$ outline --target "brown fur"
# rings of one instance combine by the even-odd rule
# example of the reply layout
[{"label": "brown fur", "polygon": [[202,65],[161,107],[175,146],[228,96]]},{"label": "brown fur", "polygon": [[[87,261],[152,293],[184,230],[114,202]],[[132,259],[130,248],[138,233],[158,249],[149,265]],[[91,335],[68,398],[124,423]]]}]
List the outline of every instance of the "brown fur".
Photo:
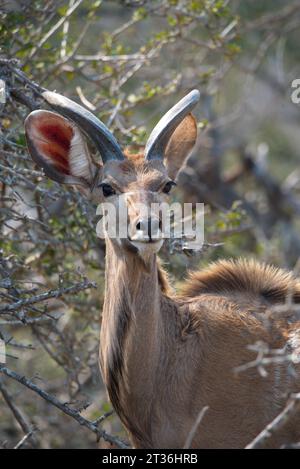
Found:
[{"label": "brown fur", "polygon": [[289,296],[296,303],[300,302],[300,284],[299,280],[295,279],[291,273],[267,264],[259,263],[255,260],[239,259],[238,261],[230,260],[222,260],[211,265],[203,271],[191,273],[189,279],[185,284],[182,291],[183,295],[187,297],[193,297],[203,293],[212,293],[222,295],[227,295],[239,293],[249,298],[255,296],[259,301],[271,304],[287,300]]},{"label": "brown fur", "polygon": [[[173,297],[163,293],[158,279],[164,276],[162,268],[155,270],[156,260],[152,259],[147,273],[139,267],[138,255],[122,252],[109,242],[108,259],[107,296],[112,282],[122,297],[117,300],[118,308],[111,297],[111,312],[104,306],[101,340],[102,353],[108,336],[115,337],[122,328],[116,325],[123,317],[130,318],[122,342],[117,345],[117,355],[122,358],[122,373],[117,369],[110,369],[111,376],[118,376],[118,388],[113,395],[108,385],[108,390],[113,403],[128,430],[135,447],[183,447],[186,438],[200,410],[207,404],[209,409],[193,440],[192,447],[243,447],[277,415],[286,401],[286,394],[299,389],[299,385],[288,371],[285,365],[268,366],[268,377],[262,378],[255,367],[239,374],[234,373],[234,368],[253,360],[256,355],[247,348],[260,340],[275,348],[285,346],[288,327],[276,322],[271,322],[271,327],[264,323],[264,315],[259,317],[253,313],[253,296],[262,313],[267,311],[268,305],[262,292],[267,292],[267,298],[276,302],[291,290],[299,294],[299,285],[288,273],[251,261],[224,261],[212,266],[200,273],[194,274],[194,281],[189,280],[184,288],[187,296]],[[272,442],[273,446],[300,438],[300,427],[298,422]],[[110,328],[108,322],[113,310],[116,321],[115,328]],[[102,366],[105,380],[108,384],[110,379],[105,378],[107,366],[102,355]],[[246,293],[246,297],[242,304],[235,300]],[[169,290],[167,279],[163,278],[163,288]],[[120,293],[120,284],[126,286]],[[112,277],[112,263],[115,273]]]}]

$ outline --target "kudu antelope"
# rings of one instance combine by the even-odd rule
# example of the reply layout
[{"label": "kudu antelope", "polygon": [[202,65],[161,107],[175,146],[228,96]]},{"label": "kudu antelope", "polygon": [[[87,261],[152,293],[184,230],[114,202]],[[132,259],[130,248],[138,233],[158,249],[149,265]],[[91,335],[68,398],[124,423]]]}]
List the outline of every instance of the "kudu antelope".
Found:
[{"label": "kudu antelope", "polygon": [[[209,406],[191,441],[191,448],[244,447],[281,411],[290,392],[300,391],[299,375],[291,373],[287,364],[278,363],[268,367],[268,375],[262,379],[254,366],[240,373],[233,372],[236,368],[253,360],[257,355],[248,347],[262,340],[273,348],[284,347],[291,352],[296,366],[300,356],[300,336],[299,323],[284,321],[266,321],[273,306],[284,302],[289,294],[295,302],[300,302],[300,283],[288,272],[249,260],[219,261],[202,271],[191,274],[179,296],[171,292],[167,276],[156,259],[163,240],[151,238],[152,227],[160,231],[160,221],[145,218],[136,207],[139,201],[150,207],[151,203],[167,199],[175,179],[187,156],[193,148],[197,134],[197,126],[191,111],[199,100],[199,93],[195,89],[177,103],[157,124],[150,136],[144,152],[134,155],[122,150],[114,137],[104,124],[88,111],[65,97],[48,91],[43,93],[44,99],[56,113],[44,110],[33,111],[27,118],[25,125],[29,151],[34,161],[43,168],[46,175],[55,181],[77,186],[86,196],[98,202],[110,200],[115,205],[121,194],[128,193],[128,222],[140,236],[123,239],[106,239],[106,281],[100,340],[100,366],[111,402],[128,432],[133,446],[137,448],[183,448],[203,406]],[[296,417],[277,440],[272,440],[273,446],[300,439],[300,421]],[[89,153],[84,134],[90,138],[101,155],[102,163],[96,163]]]}]

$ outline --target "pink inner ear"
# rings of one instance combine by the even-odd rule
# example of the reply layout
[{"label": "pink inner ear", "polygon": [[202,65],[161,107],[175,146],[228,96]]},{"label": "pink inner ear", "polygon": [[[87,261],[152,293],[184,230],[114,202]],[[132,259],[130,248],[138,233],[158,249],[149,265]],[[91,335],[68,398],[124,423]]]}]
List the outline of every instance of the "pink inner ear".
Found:
[{"label": "pink inner ear", "polygon": [[71,143],[74,133],[72,127],[64,119],[59,116],[50,116],[50,118],[48,113],[45,117],[40,117],[38,121],[34,125],[34,135],[32,136],[37,149],[47,162],[52,164],[55,168],[66,175],[70,175],[70,166],[69,162]]}]

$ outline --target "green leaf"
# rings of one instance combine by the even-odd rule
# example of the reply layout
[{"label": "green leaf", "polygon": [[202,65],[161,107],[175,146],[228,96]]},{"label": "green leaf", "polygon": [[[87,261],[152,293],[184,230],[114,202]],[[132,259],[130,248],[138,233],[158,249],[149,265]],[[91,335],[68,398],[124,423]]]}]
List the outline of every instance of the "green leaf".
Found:
[{"label": "green leaf", "polygon": [[134,13],[133,16],[133,20],[137,21],[142,20],[146,18],[148,14],[147,10],[143,7],[139,7]]},{"label": "green leaf", "polygon": [[167,18],[167,20],[170,26],[176,26],[178,21],[177,22],[177,18],[171,15],[168,15]]},{"label": "green leaf", "polygon": [[58,8],[57,11],[60,16],[65,16],[68,10],[68,5],[64,5],[64,6]]}]

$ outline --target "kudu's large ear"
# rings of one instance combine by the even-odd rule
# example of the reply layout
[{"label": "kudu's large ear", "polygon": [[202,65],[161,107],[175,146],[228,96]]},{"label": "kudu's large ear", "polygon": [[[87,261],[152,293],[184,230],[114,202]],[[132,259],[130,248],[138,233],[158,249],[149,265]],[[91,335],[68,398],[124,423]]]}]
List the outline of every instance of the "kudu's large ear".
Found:
[{"label": "kudu's large ear", "polygon": [[188,114],[182,121],[175,130],[170,139],[166,148],[164,156],[164,161],[167,168],[169,177],[175,180],[178,174],[179,170],[183,167],[186,160],[188,156],[192,150],[195,144],[197,137],[197,125],[196,120],[192,114]]},{"label": "kudu's large ear", "polygon": [[42,110],[35,110],[26,118],[25,125],[25,130],[27,143],[29,151],[33,159],[44,171],[46,175],[55,181],[62,183],[78,185],[85,189],[91,188],[98,168],[91,158],[84,137],[76,125],[60,115],[53,112]]}]

